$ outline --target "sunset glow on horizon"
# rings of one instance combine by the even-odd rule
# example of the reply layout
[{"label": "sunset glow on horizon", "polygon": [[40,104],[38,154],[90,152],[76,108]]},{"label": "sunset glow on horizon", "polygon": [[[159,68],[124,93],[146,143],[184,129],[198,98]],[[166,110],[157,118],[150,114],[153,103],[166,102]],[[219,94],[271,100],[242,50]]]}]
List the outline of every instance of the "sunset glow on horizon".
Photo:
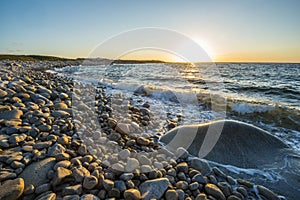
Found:
[{"label": "sunset glow on horizon", "polygon": [[[82,58],[89,57],[90,53],[100,44],[113,36],[129,30],[145,27],[156,27],[176,31],[195,41],[208,55],[214,62],[300,62],[300,13],[298,9],[300,5],[300,1],[294,0],[281,1],[277,0],[272,1],[252,0],[240,1],[236,0],[190,1],[186,2],[178,1],[120,1],[112,3],[105,1],[88,1],[72,0],[60,1],[56,0],[50,1],[28,0],[29,1],[13,0],[11,1],[2,1],[0,8],[0,23],[2,28],[0,40],[0,54],[37,55],[48,55],[71,58]],[[181,62],[185,59],[170,52],[144,50],[130,53],[122,57],[126,59],[159,60]],[[122,41],[101,54],[96,56],[112,59],[120,56],[115,50],[127,45],[127,41]]]}]

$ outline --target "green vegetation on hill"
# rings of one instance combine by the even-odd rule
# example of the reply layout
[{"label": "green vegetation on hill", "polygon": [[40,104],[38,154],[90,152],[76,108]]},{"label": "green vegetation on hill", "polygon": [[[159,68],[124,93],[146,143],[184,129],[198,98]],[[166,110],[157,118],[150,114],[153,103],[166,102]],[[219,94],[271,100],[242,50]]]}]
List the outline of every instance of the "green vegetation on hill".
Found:
[{"label": "green vegetation on hill", "polygon": [[74,59],[70,59],[57,57],[51,56],[32,55],[15,55],[3,54],[1,55],[0,56],[0,60],[14,60],[31,61],[65,61],[76,60]]}]

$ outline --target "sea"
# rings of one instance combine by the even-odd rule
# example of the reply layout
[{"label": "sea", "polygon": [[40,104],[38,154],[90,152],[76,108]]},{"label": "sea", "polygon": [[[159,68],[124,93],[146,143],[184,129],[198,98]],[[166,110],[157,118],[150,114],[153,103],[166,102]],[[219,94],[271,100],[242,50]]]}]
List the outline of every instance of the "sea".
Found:
[{"label": "sea", "polygon": [[149,109],[155,117],[153,120],[161,121],[154,131],[163,130],[166,121],[172,114],[176,119],[176,116],[182,116],[181,124],[194,124],[207,122],[219,119],[233,119],[249,123],[257,126],[280,138],[293,148],[296,152],[300,152],[300,63],[147,63],[129,64],[111,63],[106,65],[90,66],[83,65],[77,66],[69,66],[62,68],[58,68],[50,72],[71,77],[76,80],[95,85],[100,84],[105,86],[107,95],[109,95],[113,98],[122,98],[129,101],[136,100],[139,102],[147,102],[151,105]]},{"label": "sea", "polygon": [[[130,119],[126,112],[127,105],[150,105],[152,128],[143,130],[149,134],[154,134],[158,136],[167,132],[166,122],[174,121],[181,125],[198,124],[220,119],[231,119],[249,123],[269,132],[282,140],[295,151],[294,157],[285,157],[283,168],[269,167],[258,169],[246,169],[220,163],[209,162],[235,177],[244,178],[254,183],[264,185],[278,191],[289,199],[296,199],[289,193],[293,190],[293,195],[300,193],[299,184],[299,169],[296,161],[300,152],[300,64],[294,63],[151,63],[124,63],[113,63],[94,66],[85,64],[78,66],[68,66],[49,71],[62,76],[72,77],[75,81],[83,82],[90,86],[104,89],[106,96],[111,99],[112,114],[120,121],[122,117]],[[257,194],[257,190],[255,186],[253,191]]]}]

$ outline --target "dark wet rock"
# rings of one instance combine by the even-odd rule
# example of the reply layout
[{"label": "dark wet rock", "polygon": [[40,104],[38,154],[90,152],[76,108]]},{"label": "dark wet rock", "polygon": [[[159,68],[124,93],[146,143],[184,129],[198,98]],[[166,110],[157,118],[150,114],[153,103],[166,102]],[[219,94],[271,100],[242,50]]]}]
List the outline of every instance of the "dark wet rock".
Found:
[{"label": "dark wet rock", "polygon": [[37,187],[36,186],[35,192],[36,194],[40,194],[50,190],[51,188],[51,184],[50,183],[46,183],[41,185]]},{"label": "dark wet rock", "polygon": [[56,194],[50,191],[46,192],[45,192],[41,194],[37,197],[36,196],[35,200],[55,200],[56,198]]},{"label": "dark wet rock", "polygon": [[20,119],[23,114],[24,113],[20,110],[17,109],[13,110],[5,111],[1,113],[0,114],[0,120],[7,120]]},{"label": "dark wet rock", "polygon": [[78,195],[67,195],[63,197],[63,200],[80,200],[80,196]]},{"label": "dark wet rock", "polygon": [[57,111],[53,111],[51,114],[53,117],[58,118],[65,118],[70,116],[70,113],[67,112],[62,110],[55,110]]},{"label": "dark wet rock", "polygon": [[206,175],[210,173],[211,172],[211,168],[209,164],[206,160],[198,158],[192,158],[189,162],[190,166],[195,169],[199,170],[203,175]]},{"label": "dark wet rock", "polygon": [[259,193],[259,194],[263,196],[269,200],[280,200],[280,199],[277,195],[267,188],[263,186],[259,185],[258,184],[257,189]]},{"label": "dark wet rock", "polygon": [[13,179],[17,177],[17,174],[12,172],[2,171],[0,173],[0,182],[10,179]]},{"label": "dark wet rock", "polygon": [[36,162],[31,163],[30,165],[25,168],[23,172],[18,176],[22,178],[23,178],[25,182],[25,187],[26,187],[31,184],[35,186],[36,187],[45,183],[48,182],[47,176],[47,172],[51,169],[52,169],[55,163],[55,158],[46,158],[46,159]]},{"label": "dark wet rock", "polygon": [[143,199],[153,199],[151,198],[159,199],[161,198],[167,189],[168,187],[169,182],[167,178],[158,178],[160,179],[149,180],[142,183],[139,187],[140,192],[142,193]]},{"label": "dark wet rock", "polygon": [[43,142],[38,142],[33,145],[33,148],[36,149],[40,150],[46,148],[50,147],[52,143],[51,141],[47,141]]},{"label": "dark wet rock", "polygon": [[7,200],[15,200],[19,198],[22,194],[24,190],[24,181],[22,178],[18,178],[13,180],[8,180],[4,182],[0,185],[0,199]]},{"label": "dark wet rock", "polygon": [[208,183],[210,184],[206,184],[205,186],[205,190],[207,194],[211,195],[217,199],[222,200],[226,200],[226,198],[224,194],[222,192],[216,185],[212,184]]}]

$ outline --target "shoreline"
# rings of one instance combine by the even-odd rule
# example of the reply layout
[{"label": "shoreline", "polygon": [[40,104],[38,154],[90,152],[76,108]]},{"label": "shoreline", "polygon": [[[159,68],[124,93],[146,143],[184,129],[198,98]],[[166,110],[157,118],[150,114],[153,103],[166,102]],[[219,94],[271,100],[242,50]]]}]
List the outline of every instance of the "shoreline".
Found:
[{"label": "shoreline", "polygon": [[[98,199],[113,198],[138,199],[143,198],[188,199],[214,199],[243,199],[248,198],[257,199],[261,198],[280,199],[276,194],[262,186],[258,186],[245,180],[237,180],[225,174],[215,167],[211,169],[206,161],[189,157],[188,152],[181,148],[174,154],[163,150],[156,138],[151,135],[134,135],[128,134],[134,127],[135,132],[139,133],[139,128],[149,126],[151,130],[156,125],[151,123],[151,114],[147,108],[152,105],[123,104],[122,99],[118,99],[120,108],[125,107],[131,111],[130,116],[119,116],[124,118],[122,123],[117,121],[111,115],[113,108],[109,107],[110,100],[103,92],[103,88],[99,88],[96,99],[96,107],[102,132],[95,131],[97,127],[94,122],[86,121],[81,117],[89,114],[93,115],[92,104],[77,105],[74,118],[74,90],[74,84],[71,79],[44,72],[54,67],[60,67],[68,65],[74,61],[48,61],[44,62],[36,61],[23,62],[0,61],[1,78],[0,97],[1,106],[0,119],[1,126],[0,155],[1,167],[0,176],[1,188],[0,197],[27,199],[56,199],[86,199],[91,198]],[[94,91],[87,89],[84,95],[79,92],[80,96],[88,98],[82,102],[90,102],[94,97]],[[153,160],[144,155],[140,156],[135,155],[131,156],[132,152],[154,152]],[[95,139],[96,148],[91,144],[81,141],[84,137]],[[128,127],[128,117],[133,118],[135,123]],[[74,124],[74,119],[81,119],[83,123]],[[31,176],[33,172],[37,174],[38,180]],[[85,84],[78,88],[86,89]],[[119,147],[118,151],[114,150],[115,145]],[[107,144],[113,146],[113,148],[107,148]],[[175,154],[180,154],[178,160]],[[94,150],[102,149],[99,153]],[[156,167],[160,170],[153,171]]]}]

